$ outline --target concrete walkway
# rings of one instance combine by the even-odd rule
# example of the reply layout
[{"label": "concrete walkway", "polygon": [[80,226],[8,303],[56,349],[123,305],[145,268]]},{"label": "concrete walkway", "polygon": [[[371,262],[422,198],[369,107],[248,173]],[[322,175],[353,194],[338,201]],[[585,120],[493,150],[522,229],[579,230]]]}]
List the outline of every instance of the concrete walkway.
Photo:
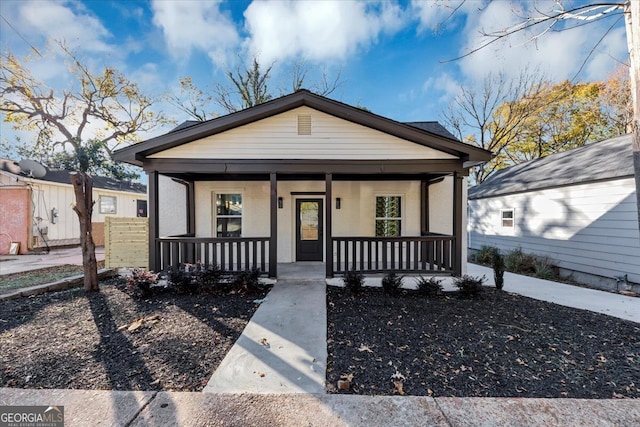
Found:
[{"label": "concrete walkway", "polygon": [[[609,292],[580,287],[506,272],[504,278],[504,290],[532,298],[555,303],[561,305],[586,310],[640,323],[640,298],[626,296]],[[487,279],[487,285],[494,286],[493,270],[483,266],[467,263],[467,274],[474,276],[480,276],[485,275]]]},{"label": "concrete walkway", "polygon": [[[23,255],[0,255],[0,275],[10,274],[40,269],[54,266],[69,265],[83,265],[81,248],[79,246],[71,247],[53,249],[48,253],[38,253]],[[96,257],[97,261],[104,261],[104,247],[96,247]]]},{"label": "concrete walkway", "polygon": [[[326,285],[322,279],[302,280],[295,277],[298,269],[289,273],[281,272],[280,278],[252,317],[239,338],[219,366],[203,391],[207,393],[324,393],[327,354],[326,345]],[[314,265],[308,269],[314,272]]]}]

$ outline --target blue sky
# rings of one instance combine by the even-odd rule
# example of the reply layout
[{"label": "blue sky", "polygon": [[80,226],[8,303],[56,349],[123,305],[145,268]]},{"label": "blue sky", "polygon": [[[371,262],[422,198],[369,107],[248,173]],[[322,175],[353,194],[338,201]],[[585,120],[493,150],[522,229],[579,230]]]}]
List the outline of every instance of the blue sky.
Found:
[{"label": "blue sky", "polygon": [[[42,50],[49,39],[63,40],[96,69],[106,65],[115,66],[148,93],[157,96],[177,89],[180,76],[190,76],[197,85],[206,90],[217,83],[228,84],[223,72],[241,65],[241,60],[257,54],[264,65],[275,61],[273,87],[285,87],[289,81],[286,76],[294,60],[305,60],[310,71],[306,81],[311,83],[319,78],[319,70],[327,70],[330,75],[340,71],[342,84],[330,97],[349,104],[363,106],[378,114],[400,121],[437,120],[462,86],[478,85],[487,74],[502,71],[514,77],[525,67],[540,67],[554,81],[573,78],[594,45],[617,18],[613,17],[568,31],[548,33],[533,43],[527,41],[533,32],[512,37],[459,61],[443,62],[459,56],[483,42],[480,34],[505,28],[518,22],[518,15],[528,14],[535,5],[540,11],[558,7],[554,1],[495,1],[467,0],[450,19],[445,19],[461,1],[406,1],[364,2],[343,0],[263,1],[81,1],[32,1],[4,0],[0,5],[0,48],[20,56],[30,52],[30,45]],[[622,18],[597,48],[577,79],[584,81],[604,79],[621,63],[628,60],[624,24]],[[58,59],[46,58],[33,64],[33,73],[57,90],[69,85],[64,64]],[[178,123],[188,118],[169,104],[156,105]],[[11,137],[10,127],[2,123],[2,138]],[[581,1],[565,1],[568,7]]]}]

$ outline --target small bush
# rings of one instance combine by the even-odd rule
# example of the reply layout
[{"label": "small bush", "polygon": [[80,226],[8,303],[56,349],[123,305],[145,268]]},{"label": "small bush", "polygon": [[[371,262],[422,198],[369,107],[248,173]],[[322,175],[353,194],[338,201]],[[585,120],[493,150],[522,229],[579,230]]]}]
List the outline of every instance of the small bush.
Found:
[{"label": "small bush", "polygon": [[503,289],[504,283],[505,262],[504,257],[500,253],[498,249],[493,253],[492,260],[492,266],[494,273],[494,280],[496,289],[501,290]]},{"label": "small bush", "polygon": [[169,284],[168,286],[179,293],[196,293],[198,290],[198,284],[195,279],[197,266],[190,264],[181,264],[178,268],[170,267],[167,271],[167,277]]},{"label": "small bush", "polygon": [[255,293],[264,289],[260,282],[260,278],[261,272],[259,268],[253,267],[253,268],[239,272],[232,278],[231,285],[232,289],[242,293]]},{"label": "small bush", "polygon": [[417,290],[419,294],[428,297],[433,297],[437,296],[441,294],[443,290],[442,284],[442,280],[434,277],[427,279],[421,276],[420,276],[416,283],[417,285]]},{"label": "small bush", "polygon": [[494,254],[499,251],[497,247],[487,246],[486,245],[481,247],[481,249],[476,252],[475,257],[475,261],[480,264],[487,265],[491,264],[493,259]]},{"label": "small bush", "polygon": [[521,274],[534,274],[535,272],[536,257],[532,255],[524,253],[520,248],[515,249],[515,250],[508,252],[505,258],[505,265],[507,270],[513,272]]},{"label": "small bush", "polygon": [[220,287],[224,277],[225,277],[224,272],[218,265],[214,264],[215,265],[208,265],[201,266],[196,270],[195,275],[195,280],[198,285],[202,290],[211,291],[215,289]]},{"label": "small bush", "polygon": [[364,275],[356,270],[350,270],[344,273],[343,279],[345,286],[351,293],[353,295],[358,295],[361,291],[363,286],[364,280]]},{"label": "small bush", "polygon": [[403,276],[399,276],[393,271],[385,274],[382,280],[382,286],[385,293],[389,295],[397,295],[398,292],[402,285]]},{"label": "small bush", "polygon": [[132,270],[131,275],[127,277],[127,291],[132,295],[145,297],[151,295],[152,292],[151,287],[158,282],[158,274],[137,268],[137,269]]},{"label": "small bush", "polygon": [[460,296],[464,298],[476,298],[482,293],[483,289],[482,285],[486,279],[486,276],[479,277],[475,277],[467,275],[462,275],[464,276],[454,278],[453,284],[459,289]]},{"label": "small bush", "polygon": [[535,275],[540,278],[546,279],[553,278],[555,275],[553,270],[553,266],[552,266],[548,257],[538,257],[535,262]]}]

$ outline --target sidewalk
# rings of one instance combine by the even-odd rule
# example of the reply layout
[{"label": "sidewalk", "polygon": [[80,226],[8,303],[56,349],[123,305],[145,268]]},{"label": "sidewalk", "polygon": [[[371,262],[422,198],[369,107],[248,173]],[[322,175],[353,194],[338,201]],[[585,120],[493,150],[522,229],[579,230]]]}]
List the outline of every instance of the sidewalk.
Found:
[{"label": "sidewalk", "polygon": [[[556,282],[506,272],[504,276],[504,290],[510,292],[536,299],[550,302],[565,306],[586,310],[640,323],[640,298],[633,297]],[[486,285],[494,286],[493,269],[475,264],[467,263],[467,274],[474,276],[480,276],[485,275],[487,279]]]},{"label": "sidewalk", "polygon": [[122,391],[58,390],[29,390],[0,388],[0,405],[64,405],[65,426],[261,426],[297,427],[302,426],[361,426],[365,427],[414,426],[490,427],[501,426],[578,426],[582,427],[635,426],[640,425],[640,402],[636,400],[524,399],[512,398],[440,398],[405,396],[372,396],[293,394],[228,394]]},{"label": "sidewalk", "polygon": [[[48,253],[42,253],[23,255],[0,255],[0,275],[10,274],[35,270],[54,266],[69,265],[83,265],[81,248],[77,246],[75,247],[57,248],[52,250]],[[96,247],[96,257],[97,261],[104,261],[104,247]]]}]

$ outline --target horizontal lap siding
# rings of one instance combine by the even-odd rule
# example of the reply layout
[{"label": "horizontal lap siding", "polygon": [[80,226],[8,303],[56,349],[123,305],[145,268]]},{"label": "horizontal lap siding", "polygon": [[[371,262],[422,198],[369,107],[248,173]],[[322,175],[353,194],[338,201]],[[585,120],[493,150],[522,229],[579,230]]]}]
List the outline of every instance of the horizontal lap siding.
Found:
[{"label": "horizontal lap siding", "polygon": [[[627,273],[632,282],[640,282],[640,238],[638,232],[637,211],[634,180],[630,178],[620,180],[580,185],[469,201],[470,212],[469,231],[471,248],[478,249],[485,245],[496,246],[504,250],[510,250],[519,247],[526,252],[549,256],[559,267],[609,277]],[[515,208],[516,227],[511,231],[500,227],[500,209]]]},{"label": "horizontal lap siding", "polygon": [[[307,107],[301,107],[291,111],[196,141],[149,156],[153,158],[204,158],[227,159],[250,159],[258,157],[262,159],[448,159],[454,159],[454,156],[359,125],[332,116]],[[299,114],[310,114],[312,118],[311,135],[297,135],[297,118]]]}]

